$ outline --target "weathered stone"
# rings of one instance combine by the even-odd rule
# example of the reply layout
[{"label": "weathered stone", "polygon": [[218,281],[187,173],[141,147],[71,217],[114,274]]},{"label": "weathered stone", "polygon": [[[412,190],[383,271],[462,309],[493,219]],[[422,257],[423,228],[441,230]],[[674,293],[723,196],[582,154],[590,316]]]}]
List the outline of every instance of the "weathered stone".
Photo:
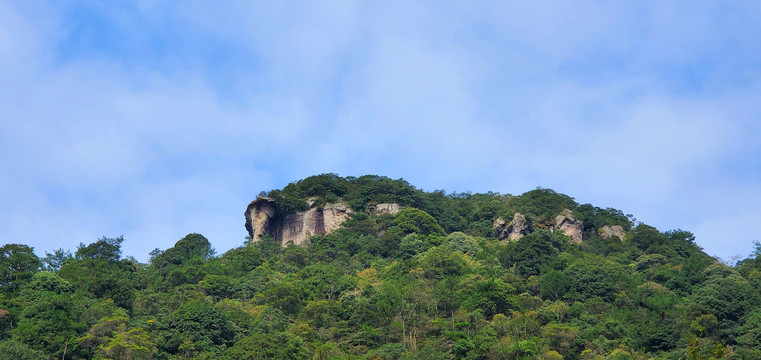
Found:
[{"label": "weathered stone", "polygon": [[525,216],[519,213],[515,213],[511,222],[508,224],[504,219],[500,218],[496,219],[493,223],[493,228],[497,231],[498,239],[505,241],[512,241],[517,240],[527,234],[531,233],[532,229]]},{"label": "weathered stone", "polygon": [[332,232],[338,229],[342,224],[344,222],[350,218],[353,212],[347,204],[341,203],[327,203],[322,210],[323,214],[323,230],[326,234]]},{"label": "weathered stone", "polygon": [[284,246],[290,243],[301,246],[311,236],[319,234],[327,234],[339,228],[342,223],[351,217],[352,211],[348,205],[340,203],[327,203],[323,208],[313,207],[308,210],[283,216],[277,215],[277,206],[274,200],[266,197],[260,197],[249,205],[246,211],[246,227],[253,242],[260,241],[260,236],[265,234],[270,236],[277,242]]},{"label": "weathered stone", "polygon": [[625,236],[625,232],[621,226],[617,225],[611,226],[606,225],[598,230],[600,237],[605,238],[617,237],[621,240],[623,240]]},{"label": "weathered stone", "polygon": [[506,239],[509,233],[506,229],[507,225],[506,221],[500,217],[493,221],[493,229],[496,230],[498,239],[503,240],[501,239]]},{"label": "weathered stone", "polygon": [[258,241],[260,236],[268,233],[272,220],[277,217],[277,204],[272,198],[260,196],[249,204],[245,212],[245,217],[246,219],[245,226],[251,238],[253,242]]},{"label": "weathered stone", "polygon": [[570,237],[572,242],[579,243],[583,240],[583,231],[582,222],[576,219],[571,210],[565,209],[555,218],[555,222],[554,231],[559,231],[566,235]]},{"label": "weathered stone", "polygon": [[401,209],[401,205],[394,203],[381,203],[371,207],[370,210],[375,212],[377,216],[378,215],[388,214],[393,215],[397,214]]}]

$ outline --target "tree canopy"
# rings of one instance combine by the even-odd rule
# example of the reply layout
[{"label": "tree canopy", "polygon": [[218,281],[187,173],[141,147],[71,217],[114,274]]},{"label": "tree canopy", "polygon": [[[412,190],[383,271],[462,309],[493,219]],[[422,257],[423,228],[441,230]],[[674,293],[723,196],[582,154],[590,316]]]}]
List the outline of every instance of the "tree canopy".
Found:
[{"label": "tree canopy", "polygon": [[[334,232],[312,236],[305,246],[280,247],[266,237],[217,254],[205,236],[191,232],[166,250],[154,249],[147,265],[122,255],[123,237],[104,237],[70,251],[61,248],[39,259],[32,248],[18,243],[0,246],[0,359],[485,359],[761,359],[761,247],[733,267],[709,257],[696,245],[693,233],[679,229],[663,231],[639,222],[619,210],[576,203],[573,198],[542,187],[523,194],[425,192],[404,181],[373,175],[346,178],[324,173],[269,192],[284,212],[304,210],[308,200],[317,205],[342,201],[354,209],[354,216]],[[498,238],[492,224],[499,218],[509,222],[517,211],[524,215],[534,231],[514,241]],[[584,240],[576,244],[554,226],[554,216],[569,211],[579,221]],[[399,213],[377,215],[371,208],[380,203],[397,203],[403,208]],[[625,238],[601,237],[599,228],[621,226]]]}]

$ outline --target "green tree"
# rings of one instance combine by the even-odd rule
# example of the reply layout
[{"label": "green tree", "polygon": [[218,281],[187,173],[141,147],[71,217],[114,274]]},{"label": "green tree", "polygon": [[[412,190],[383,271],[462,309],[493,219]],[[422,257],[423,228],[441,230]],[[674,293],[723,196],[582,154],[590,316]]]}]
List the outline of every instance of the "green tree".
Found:
[{"label": "green tree", "polygon": [[13,331],[14,335],[33,348],[60,358],[65,348],[71,348],[78,333],[85,331],[87,327],[78,320],[81,314],[81,303],[75,298],[67,294],[57,294],[49,292],[38,293],[37,299],[25,307],[22,313],[18,324]]},{"label": "green tree", "polygon": [[221,265],[224,269],[224,273],[229,276],[239,276],[251,271],[263,263],[264,257],[260,250],[252,246],[245,246],[241,247],[235,248],[224,253],[220,258]]},{"label": "green tree", "polygon": [[46,360],[50,358],[42,351],[35,350],[22,343],[15,340],[5,340],[0,342],[0,359],[5,360]]},{"label": "green tree", "polygon": [[478,244],[474,238],[465,234],[461,232],[453,232],[447,236],[447,245],[450,249],[471,255],[474,255],[480,251]]},{"label": "green tree", "polygon": [[543,188],[539,188],[529,191],[519,196],[510,198],[508,205],[514,207],[516,211],[526,215],[533,215],[544,219],[549,220],[564,209],[569,209],[574,210],[578,205],[571,197],[556,192],[551,189]]},{"label": "green tree", "polygon": [[89,292],[98,297],[111,298],[121,307],[130,308],[134,299],[135,290],[137,283],[137,277],[138,263],[133,259],[120,259],[121,253],[120,244],[124,241],[123,237],[113,238],[104,237],[89,245],[80,244],[74,258],[66,262],[58,271],[58,275],[72,284],[75,288],[79,288]]},{"label": "green tree", "polygon": [[480,309],[484,314],[484,316],[488,319],[498,313],[504,313],[508,312],[514,308],[514,306],[511,295],[515,294],[515,288],[499,279],[491,278],[475,283],[474,289],[470,291],[471,295],[466,302],[466,307],[470,310]]},{"label": "green tree", "polygon": [[552,300],[558,300],[569,290],[571,282],[571,278],[562,271],[558,270],[551,270],[541,276],[540,281],[541,289],[540,293],[542,297],[551,299]]},{"label": "green tree", "polygon": [[177,310],[168,316],[161,326],[164,342],[158,345],[165,351],[175,354],[180,353],[184,344],[188,343],[195,350],[211,350],[212,346],[231,345],[236,335],[235,329],[222,312],[209,303],[200,301],[191,301],[181,305]]},{"label": "green tree", "polygon": [[160,268],[169,265],[180,265],[194,259],[201,259],[205,260],[211,258],[214,254],[214,250],[211,246],[210,242],[202,235],[196,233],[192,233],[187,235],[175,243],[173,247],[154,257],[152,265]]},{"label": "green tree", "polygon": [[118,261],[121,256],[121,245],[124,240],[123,235],[116,238],[110,238],[102,237],[95,242],[88,245],[80,244],[75,254],[76,259],[98,259],[110,261]]},{"label": "green tree", "polygon": [[703,285],[695,291],[692,297],[695,302],[704,307],[707,313],[715,315],[719,322],[719,326],[725,335],[730,334],[733,330],[745,316],[748,311],[753,308],[759,299],[758,292],[753,290],[747,281],[737,274],[732,272],[727,275],[717,275],[710,278]]},{"label": "green tree", "polygon": [[599,297],[607,301],[613,301],[617,293],[622,290],[626,290],[630,280],[627,275],[627,269],[620,265],[611,262],[603,258],[594,256],[587,256],[575,261],[565,269],[565,274],[572,278],[570,290],[568,294],[571,298],[582,300]]},{"label": "green tree", "polygon": [[515,242],[509,243],[502,251],[500,255],[503,264],[507,267],[515,266],[516,272],[525,276],[538,275],[542,267],[550,265],[557,255],[562,247],[563,240],[560,238],[561,234],[555,234],[543,229],[539,229]]},{"label": "green tree", "polygon": [[422,235],[434,234],[439,235],[444,235],[444,231],[432,216],[421,210],[414,208],[406,208],[397,213],[392,223],[392,227],[388,230],[397,232],[401,235],[415,233]]},{"label": "green tree", "polygon": [[278,333],[269,334],[261,333],[252,335],[244,338],[237,342],[223,353],[223,359],[238,360],[306,360],[310,358],[312,354],[301,339],[286,333]]},{"label": "green tree", "polygon": [[45,256],[42,260],[45,270],[50,271],[58,271],[64,265],[73,258],[73,257],[70,251],[60,248],[51,253],[45,252]]},{"label": "green tree", "polygon": [[399,251],[401,259],[407,259],[413,257],[418,254],[423,252],[427,249],[427,245],[421,238],[417,233],[413,233],[404,236],[401,241],[399,245]]},{"label": "green tree", "polygon": [[6,244],[0,248],[0,289],[7,291],[14,291],[27,282],[40,268],[42,264],[38,257],[34,254],[33,249],[25,245],[15,244]]}]

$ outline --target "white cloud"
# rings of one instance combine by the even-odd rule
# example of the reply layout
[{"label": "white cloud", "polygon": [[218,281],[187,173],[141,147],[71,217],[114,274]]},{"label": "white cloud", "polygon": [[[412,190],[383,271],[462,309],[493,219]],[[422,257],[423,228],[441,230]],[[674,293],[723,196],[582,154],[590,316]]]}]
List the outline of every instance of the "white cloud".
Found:
[{"label": "white cloud", "polygon": [[[47,250],[125,233],[125,252],[143,259],[153,246],[165,248],[188,232],[203,232],[221,252],[238,244],[244,235],[242,210],[257,193],[315,173],[338,172],[345,176],[369,173],[400,177],[428,190],[521,192],[545,185],[596,205],[618,207],[662,228],[693,228],[707,251],[724,256],[749,248],[754,226],[748,222],[759,210],[740,201],[761,186],[742,166],[727,170],[741,155],[756,163],[761,149],[758,97],[758,41],[749,36],[757,26],[734,6],[701,3],[688,7],[669,4],[594,4],[533,2],[519,5],[487,2],[478,6],[447,6],[437,3],[309,2],[300,7],[244,2],[225,7],[190,1],[181,5],[144,1],[132,7],[94,9],[116,19],[117,27],[124,35],[131,51],[149,48],[154,31],[170,32],[159,54],[128,60],[107,52],[61,54],[67,36],[66,5],[52,8],[0,5],[0,76],[7,85],[0,88],[0,108],[5,109],[0,127],[0,148],[7,171],[0,176],[4,236]],[[712,246],[723,218],[734,222],[731,247]],[[214,60],[213,46],[237,49],[230,53],[243,58]]]}]

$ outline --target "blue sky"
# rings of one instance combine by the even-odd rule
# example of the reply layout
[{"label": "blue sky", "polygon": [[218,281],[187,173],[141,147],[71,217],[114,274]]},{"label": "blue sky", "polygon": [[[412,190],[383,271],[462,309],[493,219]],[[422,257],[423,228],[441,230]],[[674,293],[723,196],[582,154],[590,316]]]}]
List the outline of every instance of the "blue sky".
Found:
[{"label": "blue sky", "polygon": [[189,232],[205,234],[220,253],[244,243],[243,210],[256,194],[313,174],[333,172],[345,175],[379,174],[404,179],[425,190],[521,193],[543,185],[574,197],[578,202],[617,208],[663,230],[679,228],[692,231],[707,253],[727,259],[751,253],[753,241],[761,241],[761,26],[761,5],[755,1],[711,2],[600,1],[462,2],[381,2],[323,1],[293,3],[173,1],[0,1],[0,242],[33,245],[40,254],[61,247],[70,249],[103,236],[125,236],[124,253],[145,261],[153,248],[165,249]]}]

